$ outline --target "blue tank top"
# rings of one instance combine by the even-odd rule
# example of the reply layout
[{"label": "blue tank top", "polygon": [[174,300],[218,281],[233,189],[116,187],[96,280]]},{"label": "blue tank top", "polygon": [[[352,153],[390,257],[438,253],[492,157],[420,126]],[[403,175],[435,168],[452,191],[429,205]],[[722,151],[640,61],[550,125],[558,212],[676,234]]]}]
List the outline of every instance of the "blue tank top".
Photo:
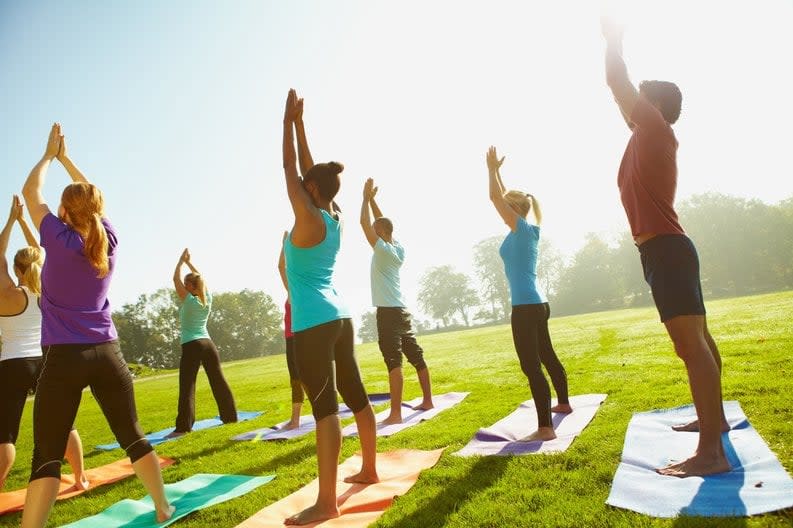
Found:
[{"label": "blue tank top", "polygon": [[538,246],[540,235],[540,226],[531,225],[523,218],[519,218],[517,223],[516,230],[511,232],[507,235],[499,249],[499,253],[504,263],[506,275],[510,288],[512,306],[526,304],[539,304],[547,302],[537,282],[536,270],[538,257]]},{"label": "blue tank top", "polygon": [[292,313],[292,332],[299,332],[332,321],[351,317],[350,312],[333,285],[333,274],[337,256],[340,248],[341,222],[336,220],[326,211],[320,209],[326,230],[325,237],[319,244],[309,248],[302,248],[294,246],[291,241],[291,231],[285,240],[284,249],[286,264],[286,270]]}]

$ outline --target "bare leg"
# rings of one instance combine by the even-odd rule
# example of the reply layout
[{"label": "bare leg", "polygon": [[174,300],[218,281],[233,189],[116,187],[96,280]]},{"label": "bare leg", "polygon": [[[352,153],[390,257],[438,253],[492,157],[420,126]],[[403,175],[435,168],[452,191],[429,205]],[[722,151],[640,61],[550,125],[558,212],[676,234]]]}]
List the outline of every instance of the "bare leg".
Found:
[{"label": "bare leg", "polygon": [[[704,325],[704,336],[710,351],[717,365],[719,372],[720,377],[722,373],[722,361],[716,344],[707,327],[707,323],[705,318]],[[688,423],[674,426],[671,428],[676,431],[687,432],[699,432],[699,421],[696,419]],[[721,396],[721,407],[722,413],[721,431],[726,432],[731,430],[724,413],[723,396]]]},{"label": "bare leg", "polygon": [[2,490],[6,479],[14,463],[16,454],[15,445],[9,442],[0,444],[0,490]]},{"label": "bare leg", "polygon": [[403,385],[404,382],[402,368],[397,366],[389,371],[389,384],[391,405],[389,416],[381,423],[385,425],[402,423],[402,417],[401,412]]},{"label": "bare leg", "polygon": [[422,390],[423,400],[419,405],[413,407],[414,410],[428,410],[433,408],[434,406],[432,399],[431,381],[429,369],[425,367],[417,372],[418,378]]},{"label": "bare leg", "polygon": [[171,518],[175,508],[170,506],[166,497],[159,462],[153,450],[133,463],[133,468],[137,476],[141,480],[152,499],[156,509],[156,517],[158,524]]},{"label": "bare leg", "polygon": [[688,374],[690,387],[700,426],[699,441],[696,451],[692,457],[682,462],[657,469],[660,474],[682,477],[708,475],[730,471],[730,465],[725,456],[721,439],[721,422],[723,414],[721,399],[720,373],[716,362],[704,336],[704,316],[687,315],[675,317],[665,323],[678,355],[684,361]]},{"label": "bare leg", "polygon": [[336,486],[338,463],[341,445],[341,429],[338,415],[333,414],[323,418],[317,422],[316,432],[319,489],[317,501],[314,505],[289,518],[285,519],[284,523],[288,525],[303,525],[337,517],[339,513],[337,505]]},{"label": "bare leg", "polygon": [[28,485],[27,491],[21,524],[21,528],[41,528],[45,526],[50,512],[56,499],[60,483],[59,479],[52,477],[47,477],[31,481]]},{"label": "bare leg", "polygon": [[350,483],[358,483],[369,484],[379,482],[376,467],[376,427],[374,411],[371,405],[367,405],[364,409],[355,414],[355,418],[362,449],[362,467],[360,473],[346,477],[344,481]]},{"label": "bare leg", "polygon": [[290,430],[298,428],[300,425],[300,418],[302,406],[302,403],[292,403],[292,412],[291,417],[289,423],[284,426],[282,430]]},{"label": "bare leg", "polygon": [[84,466],[83,449],[78,430],[74,429],[70,431],[64,456],[71,467],[75,478],[75,487],[83,490],[87,490],[90,484],[84,472]]}]

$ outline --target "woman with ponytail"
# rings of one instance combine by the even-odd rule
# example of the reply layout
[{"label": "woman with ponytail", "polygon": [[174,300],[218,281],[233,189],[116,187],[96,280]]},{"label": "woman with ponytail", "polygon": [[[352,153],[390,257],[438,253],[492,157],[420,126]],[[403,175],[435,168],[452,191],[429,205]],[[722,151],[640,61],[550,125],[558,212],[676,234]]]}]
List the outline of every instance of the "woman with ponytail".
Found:
[{"label": "woman with ponytail", "polygon": [[[26,221],[19,197],[15,195],[7,223],[0,234],[0,334],[2,338],[2,348],[0,352],[0,490],[3,486],[16,457],[15,443],[18,435],[21,418],[27,396],[35,388],[42,360],[41,333],[41,315],[38,298],[41,292],[40,274],[43,261],[42,251]],[[87,489],[89,484],[84,474],[83,456],[81,440],[76,430],[71,430],[64,455],[70,464],[75,475],[76,487]],[[8,271],[8,264],[5,257],[12,228],[15,222],[19,224],[28,246],[18,251],[14,257],[13,268],[18,281],[15,285]]]},{"label": "woman with ponytail", "polygon": [[[115,264],[118,239],[114,228],[105,216],[102,192],[89,182],[69,158],[60,125],[56,123],[52,127],[44,155],[31,171],[23,188],[23,195],[34,225],[40,232],[41,244],[48,254],[41,273],[41,343],[45,350],[45,360],[39,377],[34,406],[34,448],[32,469],[22,520],[22,528],[41,527],[45,525],[59,488],[61,459],[85,387],[89,385],[116,438],[129,457],[136,473],[153,499],[157,522],[163,522],[171,517],[174,511],[166,499],[158,459],[138,424],[132,379],[121,352],[107,296]],[[57,216],[52,214],[42,194],[47,171],[55,157],[62,163],[73,182],[63,190]]]},{"label": "woman with ponytail", "polygon": [[[206,326],[211,309],[212,295],[208,291],[203,277],[191,263],[189,250],[185,249],[182,253],[174,271],[173,280],[176,292],[180,300],[179,312],[182,354],[180,359],[178,408],[175,429],[169,436],[179,436],[191,431],[195,420],[195,391],[198,369],[202,364],[207,375],[213,395],[217,404],[221,420],[225,423],[237,422],[237,413],[235,403],[231,390],[222,372],[218,350],[211,339]],[[191,269],[182,282],[181,275],[182,264]]]}]

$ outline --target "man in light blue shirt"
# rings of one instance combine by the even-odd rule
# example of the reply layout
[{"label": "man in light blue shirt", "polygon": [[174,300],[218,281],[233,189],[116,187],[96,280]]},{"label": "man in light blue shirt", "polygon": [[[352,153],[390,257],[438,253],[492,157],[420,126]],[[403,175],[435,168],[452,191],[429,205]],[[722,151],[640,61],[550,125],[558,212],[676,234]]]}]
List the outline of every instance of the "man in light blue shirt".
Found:
[{"label": "man in light blue shirt", "polygon": [[[370,177],[364,187],[360,222],[367,240],[374,250],[371,265],[371,279],[372,301],[375,307],[378,333],[378,344],[389,372],[389,383],[391,402],[390,415],[382,424],[402,423],[402,392],[403,388],[402,353],[416,369],[424,400],[413,409],[424,410],[433,408],[430,374],[423,357],[423,351],[416,341],[412,325],[412,315],[406,310],[400,287],[400,269],[404,261],[404,249],[393,237],[393,225],[390,219],[384,217],[374,199],[377,189]],[[370,209],[376,220],[371,222]]]}]

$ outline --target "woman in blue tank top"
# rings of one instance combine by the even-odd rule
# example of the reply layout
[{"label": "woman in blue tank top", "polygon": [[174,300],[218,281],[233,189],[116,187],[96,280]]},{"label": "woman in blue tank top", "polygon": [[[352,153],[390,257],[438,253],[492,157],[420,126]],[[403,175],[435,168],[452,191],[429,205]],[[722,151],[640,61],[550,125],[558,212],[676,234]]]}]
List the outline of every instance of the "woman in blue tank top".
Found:
[{"label": "woman in blue tank top", "polygon": [[[348,482],[377,483],[375,417],[362,381],[353,348],[354,336],[350,313],[333,285],[333,274],[339,249],[342,226],[340,211],[333,200],[340,187],[341,164],[334,162],[314,164],[308,146],[302,117],[303,103],[291,89],[286,102],[283,135],[283,161],[287,191],[295,217],[294,227],[284,241],[287,280],[292,310],[292,322],[297,370],[312,406],[312,412],[316,421],[319,492],[316,504],[284,520],[288,525],[300,525],[337,517],[336,477],[341,444],[341,429],[338,415],[337,388],[346,404],[354,413],[362,448],[362,470],[344,480]],[[298,175],[293,126],[297,133],[300,169],[304,176],[302,182]]]},{"label": "woman in blue tank top", "polygon": [[[489,190],[490,198],[500,216],[511,229],[500,248],[499,253],[503,260],[510,289],[512,304],[511,323],[514,343],[523,372],[527,377],[538,416],[538,429],[521,440],[526,441],[543,441],[555,438],[551,413],[569,413],[573,411],[569,404],[566,373],[553,348],[548,328],[550,312],[549,305],[538,284],[536,272],[540,231],[541,214],[537,200],[529,194],[514,190],[506,192],[501,180],[500,167],[505,158],[498,159],[495,147],[490,147],[486,157],[489,174]],[[558,404],[551,408],[551,395],[548,383],[542,371],[542,365],[547,369],[558,398]],[[527,218],[531,210],[537,223],[529,225]]]}]

